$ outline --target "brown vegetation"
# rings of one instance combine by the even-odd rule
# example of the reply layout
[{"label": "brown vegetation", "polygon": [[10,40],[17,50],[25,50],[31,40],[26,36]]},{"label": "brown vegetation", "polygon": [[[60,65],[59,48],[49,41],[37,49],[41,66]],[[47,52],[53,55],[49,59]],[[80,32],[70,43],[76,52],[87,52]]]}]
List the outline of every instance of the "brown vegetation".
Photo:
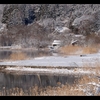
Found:
[{"label": "brown vegetation", "polygon": [[27,58],[26,54],[21,52],[14,52],[16,53],[12,53],[9,58],[9,60],[23,60]]},{"label": "brown vegetation", "polygon": [[95,47],[91,47],[90,46],[86,47],[83,47],[82,54],[88,54],[97,53],[99,49]]},{"label": "brown vegetation", "polygon": [[[0,91],[0,96],[86,96],[85,92],[82,90],[88,89],[88,88],[92,90],[94,91],[91,92],[95,93],[96,92],[92,89],[95,87],[92,85],[91,86],[87,84],[90,82],[94,82],[98,83],[98,80],[94,78],[92,78],[88,76],[84,76],[80,79],[79,79],[78,83],[73,85],[70,85],[66,83],[65,85],[62,84],[58,82],[58,86],[56,87],[46,86],[48,87],[38,87],[37,85],[33,86],[26,90],[21,89],[23,88],[14,87],[16,88],[6,89],[7,88],[3,87],[2,91]],[[100,95],[99,93],[98,95]]]},{"label": "brown vegetation", "polygon": [[88,54],[97,53],[99,49],[99,47],[97,46],[86,46],[88,47],[75,46],[70,45],[68,46],[61,47],[59,51],[61,52],[59,53],[62,53],[66,55],[67,54]]}]

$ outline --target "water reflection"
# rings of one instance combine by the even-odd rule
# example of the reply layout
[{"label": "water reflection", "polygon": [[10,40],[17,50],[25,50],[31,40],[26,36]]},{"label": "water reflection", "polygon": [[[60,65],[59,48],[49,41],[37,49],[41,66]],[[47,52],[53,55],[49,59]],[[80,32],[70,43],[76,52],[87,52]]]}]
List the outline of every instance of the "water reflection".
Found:
[{"label": "water reflection", "polygon": [[[32,58],[42,56],[48,56],[52,55],[52,53],[48,51],[39,51],[25,50],[20,50],[22,51],[18,50],[0,50],[0,60],[4,59],[8,59],[8,61],[11,55],[17,53],[17,56],[19,54],[20,56],[21,52],[23,55],[23,52],[26,56],[26,60],[28,58]],[[20,60],[20,59],[19,58],[19,60]]]},{"label": "water reflection", "polygon": [[60,82],[62,84],[66,84],[66,83],[70,84],[74,84],[74,82],[80,77],[70,76],[72,75],[68,76],[64,76],[50,75],[38,75],[40,74],[36,75],[37,74],[31,75],[15,75],[8,73],[10,74],[4,73],[0,73],[0,91],[4,86],[7,90],[8,89],[16,87],[22,88],[24,90],[28,89],[29,87],[37,85],[42,87],[51,86],[57,86],[57,83]]},{"label": "water reflection", "polygon": [[12,52],[13,51],[0,51],[0,59],[8,59]]}]

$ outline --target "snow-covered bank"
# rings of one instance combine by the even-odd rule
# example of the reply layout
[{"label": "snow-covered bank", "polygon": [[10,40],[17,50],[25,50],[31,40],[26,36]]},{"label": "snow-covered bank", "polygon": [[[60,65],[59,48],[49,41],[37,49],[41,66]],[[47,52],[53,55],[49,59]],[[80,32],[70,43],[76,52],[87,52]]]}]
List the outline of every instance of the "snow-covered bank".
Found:
[{"label": "snow-covered bank", "polygon": [[84,56],[76,55],[61,56],[51,56],[41,57],[37,57],[33,59],[27,60],[10,61],[8,61],[0,62],[0,65],[8,65],[23,66],[47,66],[51,67],[49,66],[53,67],[51,66],[56,67],[81,67],[88,64],[91,65],[87,67],[95,67],[95,63],[99,62],[100,60],[100,53],[95,53],[97,54],[88,54]]},{"label": "snow-covered bank", "polygon": [[27,74],[30,73],[31,75],[31,73],[35,74],[33,73],[40,74],[50,74],[55,75],[53,74],[60,75],[78,75],[91,74],[96,74],[94,73],[96,72],[87,70],[79,69],[76,70],[74,69],[67,70],[69,69],[64,69],[50,68],[33,68],[19,67],[8,67],[3,70],[6,71],[16,73],[17,71],[17,74],[22,74],[27,72]]}]

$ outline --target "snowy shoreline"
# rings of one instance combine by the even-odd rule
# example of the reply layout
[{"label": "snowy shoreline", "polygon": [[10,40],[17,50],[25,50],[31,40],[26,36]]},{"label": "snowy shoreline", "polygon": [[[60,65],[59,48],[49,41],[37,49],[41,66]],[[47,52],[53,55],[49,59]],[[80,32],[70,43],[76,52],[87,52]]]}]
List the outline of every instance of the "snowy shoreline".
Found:
[{"label": "snowy shoreline", "polygon": [[[22,72],[27,73],[43,73],[48,74],[46,73],[51,74],[67,74],[65,75],[70,74],[68,75],[75,74],[91,74],[95,73],[93,71],[85,70],[81,69],[84,67],[93,68],[91,67],[96,67],[96,64],[98,64],[100,60],[100,53],[95,53],[97,54],[88,54],[84,56],[80,57],[82,56],[77,55],[61,56],[51,56],[37,57],[33,59],[25,60],[12,61],[8,61],[0,62],[0,66],[3,71],[15,72],[17,73],[18,71],[18,73]],[[73,69],[77,68],[77,71],[76,71]]]},{"label": "snowy shoreline", "polygon": [[49,74],[54,75],[82,75],[95,74],[95,72],[87,70],[85,70],[78,68],[77,70],[73,69],[68,70],[70,69],[64,69],[50,68],[33,68],[19,67],[8,67],[3,70],[1,71],[4,72],[10,73],[21,74],[26,74],[24,73],[29,74],[47,74],[51,75]]},{"label": "snowy shoreline", "polygon": [[88,68],[89,67],[95,67],[95,64],[99,62],[100,60],[100,53],[95,53],[97,54],[87,54],[86,56],[74,55],[64,56],[66,57],[62,56],[50,56],[38,57],[31,59],[27,60],[23,60],[9,61],[0,62],[0,66],[3,65],[10,66],[8,65],[13,66],[41,66],[39,67],[44,66],[48,66],[46,67],[50,66],[52,67],[53,65],[54,69],[56,67],[61,67],[59,68],[66,67],[83,67],[85,65],[89,64]]}]

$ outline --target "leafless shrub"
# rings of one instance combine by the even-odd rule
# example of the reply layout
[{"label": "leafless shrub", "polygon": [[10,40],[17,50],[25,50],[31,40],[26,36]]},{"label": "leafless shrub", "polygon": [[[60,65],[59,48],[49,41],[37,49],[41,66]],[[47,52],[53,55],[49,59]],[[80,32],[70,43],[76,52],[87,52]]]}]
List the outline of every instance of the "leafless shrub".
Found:
[{"label": "leafless shrub", "polygon": [[82,25],[79,26],[78,33],[81,34],[86,35],[90,34],[91,30],[91,28],[92,22],[88,21],[89,20],[85,20],[80,23]]},{"label": "leafless shrub", "polygon": [[93,33],[92,34],[88,34],[86,37],[86,44],[92,46],[92,45],[97,46],[99,46],[100,41],[100,37],[96,35]]},{"label": "leafless shrub", "polygon": [[3,46],[11,46],[13,41],[13,38],[11,37],[7,34],[1,34],[0,37],[0,45]]},{"label": "leafless shrub", "polygon": [[0,36],[1,38],[0,40],[2,44],[0,45],[4,45],[5,42],[7,42],[7,40],[11,41],[12,45],[13,44],[19,45],[18,44],[22,45],[22,47],[31,47],[33,46],[39,49],[39,48],[43,48],[47,46],[49,42],[50,38],[48,36],[49,33],[46,31],[44,30],[46,29],[41,26],[35,23],[33,24],[28,26],[22,25],[18,25],[11,27],[8,28],[8,30],[7,34],[3,35]]}]

